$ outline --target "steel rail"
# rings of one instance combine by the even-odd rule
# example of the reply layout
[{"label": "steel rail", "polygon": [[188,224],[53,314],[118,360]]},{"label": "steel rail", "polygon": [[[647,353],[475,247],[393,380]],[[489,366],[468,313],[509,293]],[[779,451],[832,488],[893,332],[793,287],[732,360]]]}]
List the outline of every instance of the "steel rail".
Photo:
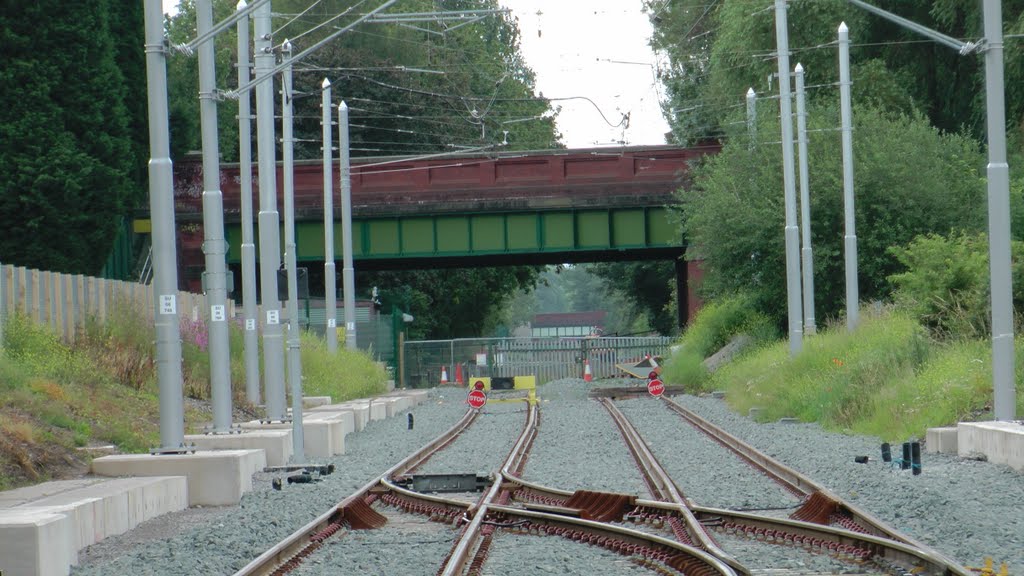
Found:
[{"label": "steel rail", "polygon": [[235,573],[235,576],[262,576],[272,574],[293,559],[299,556],[310,547],[320,545],[311,541],[311,536],[323,532],[338,523],[339,517],[346,507],[366,497],[381,481],[413,469],[450,442],[472,424],[478,414],[476,410],[467,410],[466,414],[454,425],[440,436],[390,468],[379,477],[369,482],[345,499],[287,537],[279,542]]},{"label": "steel rail", "polygon": [[[507,490],[503,474],[499,472],[497,479],[491,486],[487,493],[470,511],[472,519],[462,532],[439,576],[455,576],[463,573],[469,565],[470,561],[476,554],[481,535],[481,528],[491,506],[501,492]],[[523,430],[500,469],[505,470],[520,465],[535,437],[538,417],[536,404],[528,403],[528,416]]]},{"label": "steel rail", "polygon": [[[869,512],[847,502],[817,482],[780,462],[674,401],[663,397],[665,405],[695,427],[757,469],[764,473],[797,496],[806,497],[820,495],[836,504],[836,513],[849,519],[870,535],[905,544],[919,551],[914,557],[928,562],[938,574],[962,576],[970,576],[971,572],[940,552],[898,531]],[[729,512],[738,517],[761,517],[757,515],[745,515],[735,512]],[[695,505],[694,509],[708,510]]]},{"label": "steel rail", "polygon": [[[528,521],[529,525],[514,527],[532,534],[537,526],[547,526],[568,528],[579,532],[565,535],[581,542],[593,544],[600,543],[595,539],[578,538],[579,533],[591,534],[598,538],[603,537],[611,537],[626,543],[665,551],[671,554],[680,554],[700,565],[693,573],[700,574],[714,573],[726,576],[736,576],[737,572],[726,562],[699,548],[649,533],[611,524],[544,512],[500,505],[491,505],[489,510],[504,517]],[[516,521],[508,524],[518,524]]]},{"label": "steel rail", "polygon": [[718,546],[699,522],[691,510],[692,504],[682,493],[654,455],[650,448],[625,416],[615,405],[611,399],[603,398],[599,401],[610,414],[632,453],[651,492],[659,500],[673,504],[675,513],[683,519],[691,539],[698,544],[700,548],[729,564],[736,572],[743,574],[750,574],[750,569],[745,566]]}]

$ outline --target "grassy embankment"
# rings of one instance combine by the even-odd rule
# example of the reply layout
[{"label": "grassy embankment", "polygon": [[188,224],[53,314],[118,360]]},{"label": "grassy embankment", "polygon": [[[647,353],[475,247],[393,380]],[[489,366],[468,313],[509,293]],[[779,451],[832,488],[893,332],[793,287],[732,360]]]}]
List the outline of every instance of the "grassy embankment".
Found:
[{"label": "grassy embankment", "polygon": [[[862,311],[862,324],[851,334],[844,325],[830,326],[818,334],[804,337],[802,353],[790,359],[788,341],[772,336],[762,319],[744,313],[746,306],[742,300],[725,300],[704,308],[681,340],[677,353],[665,364],[664,377],[673,384],[683,384],[692,392],[725,391],[727,404],[743,414],[753,407],[761,408],[759,419],[769,421],[788,416],[816,422],[831,430],[872,435],[889,442],[901,442],[911,438],[923,438],[927,428],[952,425],[959,421],[991,419],[992,384],[990,342],[978,339],[938,340],[909,316],[896,310]],[[710,374],[702,361],[738,333],[751,333],[756,341],[738,357]],[[1024,368],[1024,346],[1017,344],[1017,374]],[[1024,413],[1024,395],[1017,394],[1017,413]]]},{"label": "grassy embankment", "polygon": [[[4,347],[0,352],[0,490],[78,474],[86,469],[89,455],[78,448],[111,444],[124,453],[146,452],[160,443],[158,389],[153,359],[155,332],[140,311],[126,304],[117,307],[122,312],[108,324],[87,323],[72,345],[64,344],[53,331],[17,314],[7,319],[4,328]],[[336,355],[327,354],[325,343],[314,334],[304,334],[301,342],[305,395],[330,396],[337,401],[383,393],[386,379],[383,369],[364,353],[340,349]],[[209,361],[203,324],[182,321],[183,386],[185,396],[201,402],[186,404],[186,432],[199,432],[211,419],[209,412],[198,407],[210,398]],[[231,328],[231,377],[235,407],[253,414],[259,413],[245,402],[242,333],[235,325]]]}]

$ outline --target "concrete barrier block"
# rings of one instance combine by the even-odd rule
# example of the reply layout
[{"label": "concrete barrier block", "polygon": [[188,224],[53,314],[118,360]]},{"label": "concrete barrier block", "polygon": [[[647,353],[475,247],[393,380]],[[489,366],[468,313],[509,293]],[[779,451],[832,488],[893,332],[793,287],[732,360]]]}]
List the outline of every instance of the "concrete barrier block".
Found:
[{"label": "concrete barrier block", "polygon": [[931,428],[926,430],[925,446],[926,452],[953,454],[957,454],[958,450],[958,429],[955,427],[942,427],[938,428]]},{"label": "concrete barrier block", "polygon": [[8,508],[0,511],[0,571],[6,576],[65,576],[69,574],[71,565],[77,562],[76,536],[71,517],[66,514],[28,508]]},{"label": "concrete barrier block", "polygon": [[309,413],[326,412],[349,412],[353,414],[352,431],[362,431],[369,420],[369,405],[356,402],[346,402],[344,403],[334,404],[322,406],[312,409]]},{"label": "concrete barrier block", "polygon": [[[252,490],[252,474],[266,467],[266,456],[262,450],[239,450],[203,451],[190,454],[140,455],[117,455],[98,458],[91,463],[92,472],[97,475],[117,477],[124,476],[163,476],[178,475],[187,477],[188,505],[220,506],[237,504],[244,493]],[[127,515],[129,503],[124,504]],[[109,510],[105,517],[111,518]]]},{"label": "concrete barrier block", "polygon": [[185,444],[194,444],[202,450],[262,449],[265,453],[268,466],[282,466],[288,463],[293,453],[292,430],[290,424],[286,424],[287,428],[261,430],[257,429],[247,428],[238,434],[214,435],[185,435]]},{"label": "concrete barrier block", "polygon": [[991,421],[987,422],[960,422],[957,427],[958,432],[957,437],[958,454],[963,457],[972,456],[979,454],[985,455],[989,462],[1008,465],[1019,471],[1024,471],[1024,425],[1014,422]]},{"label": "concrete barrier block", "polygon": [[331,404],[332,400],[331,396],[303,396],[303,408],[308,410],[320,406]]}]

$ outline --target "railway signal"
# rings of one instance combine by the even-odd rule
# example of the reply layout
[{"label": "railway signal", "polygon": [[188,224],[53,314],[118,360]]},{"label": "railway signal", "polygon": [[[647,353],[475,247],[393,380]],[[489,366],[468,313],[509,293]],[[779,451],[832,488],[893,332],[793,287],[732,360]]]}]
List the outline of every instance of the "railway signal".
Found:
[{"label": "railway signal", "polygon": [[474,389],[469,394],[467,398],[467,402],[473,409],[480,409],[485,405],[487,400],[486,395],[481,389]]},{"label": "railway signal", "polygon": [[665,387],[663,383],[660,379],[652,379],[648,384],[648,390],[651,395],[655,397],[659,397],[664,393]]}]

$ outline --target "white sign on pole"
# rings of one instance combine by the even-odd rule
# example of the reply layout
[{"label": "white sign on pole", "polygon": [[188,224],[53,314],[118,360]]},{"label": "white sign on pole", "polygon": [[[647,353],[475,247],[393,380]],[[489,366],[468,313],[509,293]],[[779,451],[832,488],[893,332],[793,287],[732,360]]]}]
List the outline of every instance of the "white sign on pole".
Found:
[{"label": "white sign on pole", "polygon": [[255,331],[256,329],[256,320],[252,318],[250,318],[245,320],[245,326],[247,331]]},{"label": "white sign on pole", "polygon": [[222,322],[226,320],[225,305],[211,305],[211,321],[216,322]]},{"label": "white sign on pole", "polygon": [[327,320],[327,327],[330,328],[336,328],[337,323],[336,319],[332,318]]},{"label": "white sign on pole", "polygon": [[269,325],[275,325],[279,324],[279,310],[268,310],[266,313],[266,319],[267,317],[266,323]]},{"label": "white sign on pole", "polygon": [[169,295],[160,295],[160,315],[171,315],[176,314],[176,295],[171,294]]},{"label": "white sign on pole", "polygon": [[356,324],[353,322],[349,322],[347,323],[346,324],[346,330],[351,332],[356,330]]}]

